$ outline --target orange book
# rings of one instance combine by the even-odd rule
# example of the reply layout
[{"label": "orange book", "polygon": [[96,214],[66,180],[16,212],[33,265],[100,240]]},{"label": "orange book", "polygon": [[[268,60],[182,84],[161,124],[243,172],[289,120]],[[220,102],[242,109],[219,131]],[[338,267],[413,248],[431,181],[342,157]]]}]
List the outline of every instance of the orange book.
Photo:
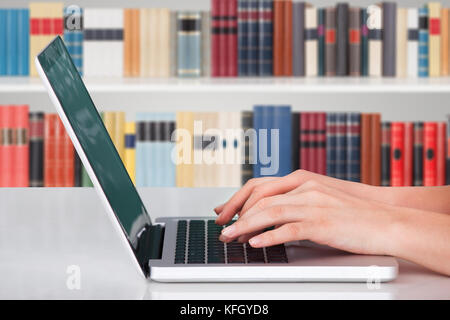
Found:
[{"label": "orange book", "polygon": [[56,187],[56,173],[55,160],[56,156],[55,152],[56,134],[56,123],[59,117],[55,114],[45,114],[44,133],[44,187]]},{"label": "orange book", "polygon": [[450,9],[444,7],[441,11],[441,76],[448,76],[449,74],[449,17]]},{"label": "orange book", "polygon": [[131,74],[134,78],[140,76],[140,13],[139,9],[131,9],[131,28],[132,32],[131,36],[132,40],[131,45]]},{"label": "orange book", "polygon": [[285,37],[284,36],[284,0],[275,0],[273,6],[273,17],[274,15],[273,30],[274,33],[273,38],[273,72],[274,76],[283,76],[284,70],[283,56],[284,42]]},{"label": "orange book", "polygon": [[284,25],[283,29],[284,39],[282,50],[283,50],[283,76],[292,76],[292,47],[293,43],[292,38],[292,0],[283,0]]},{"label": "orange book", "polygon": [[123,54],[124,59],[123,63],[124,69],[124,77],[128,77],[132,76],[132,24],[132,9],[124,9],[124,29],[123,33],[124,41],[124,56]]}]

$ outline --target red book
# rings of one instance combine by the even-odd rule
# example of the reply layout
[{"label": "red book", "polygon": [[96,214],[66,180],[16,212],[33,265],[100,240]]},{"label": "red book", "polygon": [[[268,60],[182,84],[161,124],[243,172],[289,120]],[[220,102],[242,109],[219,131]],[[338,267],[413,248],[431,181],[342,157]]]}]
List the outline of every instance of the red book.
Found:
[{"label": "red book", "polygon": [[44,135],[44,187],[56,187],[56,171],[55,162],[56,156],[55,152],[56,134],[56,123],[59,117],[55,114],[45,114]]},{"label": "red book", "polygon": [[442,186],[446,184],[446,123],[441,122],[437,124],[437,152],[436,156],[437,176],[437,181],[436,186]]},{"label": "red book", "polygon": [[64,129],[62,141],[63,149],[63,160],[62,164],[63,178],[63,187],[74,187],[74,175],[75,153],[74,148],[70,137]]},{"label": "red book", "polygon": [[309,127],[309,113],[303,112],[300,115],[300,142],[301,140],[300,147],[301,145],[300,152],[300,169],[309,170],[310,170],[309,163],[310,144]]},{"label": "red book", "polygon": [[404,135],[405,128],[404,123],[394,122],[391,125],[391,182],[391,186],[404,186],[404,148],[405,144]]},{"label": "red book", "polygon": [[309,123],[308,127],[309,131],[308,137],[309,136],[308,140],[309,148],[309,161],[308,159],[309,167],[309,171],[316,173],[317,171],[318,150],[317,145],[317,133],[316,135],[317,129],[317,113],[309,113]]},{"label": "red book", "polygon": [[413,164],[414,142],[414,127],[413,123],[409,122],[405,124],[405,130],[404,139],[405,143],[404,150],[404,177],[403,186],[413,186]]},{"label": "red book", "polygon": [[227,46],[227,37],[226,33],[227,29],[227,19],[228,19],[227,15],[228,11],[227,0],[220,0],[219,3],[219,33],[218,37],[219,45],[219,76],[226,76],[227,72],[228,53]]},{"label": "red book", "polygon": [[228,49],[227,62],[228,70],[227,75],[232,77],[236,77],[238,75],[237,68],[238,61],[237,56],[238,47],[237,44],[237,0],[228,0],[228,7],[227,5],[229,19],[228,20],[227,45]]},{"label": "red book", "polygon": [[17,105],[12,109],[13,111],[14,142],[13,161],[13,168],[12,187],[29,187],[29,109],[28,105]]},{"label": "red book", "polygon": [[273,76],[283,76],[284,72],[284,59],[283,54],[285,37],[284,32],[284,8],[282,0],[275,0],[273,3],[273,14],[274,18],[273,25]]},{"label": "red book", "polygon": [[327,165],[326,160],[327,156],[326,147],[326,125],[327,127],[326,118],[326,113],[321,112],[316,115],[317,125],[317,156],[316,160],[317,164],[317,173],[324,175],[326,175]]},{"label": "red book", "polygon": [[220,22],[221,24],[219,6],[220,0],[211,0],[211,23],[212,27],[211,34],[211,73],[212,77],[216,77],[220,76],[220,44],[219,46],[220,38]]},{"label": "red book", "polygon": [[424,172],[424,186],[435,186],[437,183],[437,163],[436,159],[437,149],[437,123],[433,122],[427,122],[424,126],[424,166],[423,164]]},{"label": "red book", "polygon": [[13,106],[0,106],[0,187],[12,187],[13,157],[13,115]]}]

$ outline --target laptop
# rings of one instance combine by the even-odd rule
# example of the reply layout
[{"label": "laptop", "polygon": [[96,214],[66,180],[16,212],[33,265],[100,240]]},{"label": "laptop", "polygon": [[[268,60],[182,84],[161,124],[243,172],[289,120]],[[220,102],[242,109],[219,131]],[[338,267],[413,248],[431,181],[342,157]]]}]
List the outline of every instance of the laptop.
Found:
[{"label": "laptop", "polygon": [[93,102],[61,38],[57,36],[36,58],[37,70],[85,168],[100,198],[104,205],[113,225],[138,272],[145,278],[163,282],[293,282],[297,281],[376,282],[390,281],[396,277],[398,270],[397,262],[393,257],[381,256],[356,255],[306,242],[294,242],[276,246],[256,249],[246,244],[235,242],[224,244],[218,240],[223,227],[215,224],[212,215],[208,217],[180,217],[162,218],[152,222],[151,218],[128,174]]}]

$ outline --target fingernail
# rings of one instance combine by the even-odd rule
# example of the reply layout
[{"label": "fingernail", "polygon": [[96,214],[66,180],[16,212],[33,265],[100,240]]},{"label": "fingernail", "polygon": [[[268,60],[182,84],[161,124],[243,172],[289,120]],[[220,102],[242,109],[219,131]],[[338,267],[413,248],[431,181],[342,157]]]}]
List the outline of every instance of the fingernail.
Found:
[{"label": "fingernail", "polygon": [[259,246],[261,244],[261,240],[257,237],[253,238],[249,240],[249,244],[253,247],[254,246]]},{"label": "fingernail", "polygon": [[235,230],[235,226],[232,225],[222,230],[222,235],[226,236],[227,237],[233,236],[231,235],[233,234]]}]

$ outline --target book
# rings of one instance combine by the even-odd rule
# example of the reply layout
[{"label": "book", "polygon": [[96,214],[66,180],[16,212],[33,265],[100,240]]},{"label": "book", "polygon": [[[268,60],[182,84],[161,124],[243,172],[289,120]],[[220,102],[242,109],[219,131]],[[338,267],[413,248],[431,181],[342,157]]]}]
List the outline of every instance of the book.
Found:
[{"label": "book", "polygon": [[241,126],[244,133],[244,139],[242,145],[242,157],[243,155],[242,164],[242,177],[241,184],[244,185],[253,177],[253,143],[256,139],[253,129],[253,113],[250,111],[243,111],[241,115]]},{"label": "book", "polygon": [[134,184],[136,183],[136,148],[136,126],[134,122],[126,122],[125,127],[125,143],[124,160],[124,164],[131,179]]},{"label": "book", "polygon": [[349,113],[347,116],[347,131],[346,136],[347,142],[346,171],[346,180],[356,182],[360,182],[360,162],[361,128],[361,113]]},{"label": "book", "polygon": [[391,186],[391,122],[382,122],[381,125],[381,180],[380,186]]},{"label": "book", "polygon": [[368,16],[367,11],[365,8],[361,8],[360,11],[360,18],[361,50],[361,67],[360,65],[361,72],[361,76],[368,76],[369,74],[369,50],[368,46],[369,32],[368,25],[367,25],[369,17]]},{"label": "book", "polygon": [[194,131],[194,127],[193,112],[177,112],[176,117],[177,128],[176,149],[177,160],[176,165],[176,187],[193,187],[194,183],[193,150],[194,139],[193,141]]},{"label": "book", "polygon": [[[292,76],[292,67],[293,63],[292,58],[292,17],[293,19],[292,12],[292,0],[285,0],[282,2],[283,12],[283,23],[282,21],[283,27],[283,52],[282,56],[283,62],[283,76]],[[306,16],[306,10],[305,13]]]},{"label": "book", "polygon": [[291,156],[292,160],[291,162],[292,170],[293,172],[299,169],[300,167],[300,112],[292,112],[291,119],[291,130],[292,128],[291,137]]},{"label": "book", "polygon": [[405,128],[404,123],[398,122],[392,122],[391,125],[391,186],[404,186],[404,165],[405,161],[404,157],[405,137]]},{"label": "book", "polygon": [[372,124],[371,119],[371,115],[364,112],[361,116],[361,182],[365,184],[371,184],[372,180],[371,173],[372,175],[371,166],[372,157],[371,154],[372,133],[371,126]]},{"label": "book", "polygon": [[258,52],[259,74],[261,76],[272,76],[273,72],[273,0],[258,0],[258,22],[259,26],[258,30],[259,34],[258,47]]},{"label": "book", "polygon": [[369,76],[374,77],[378,77],[382,75],[382,71],[383,43],[383,28],[382,9],[381,5],[370,5],[367,9],[369,34],[368,37],[368,49],[369,71]]},{"label": "book", "polygon": [[336,171],[335,178],[346,180],[347,178],[347,144],[348,140],[347,135],[350,132],[347,128],[347,113],[337,113],[336,122],[336,136],[337,134],[336,143]]},{"label": "book", "polygon": [[317,160],[316,172],[322,175],[326,175],[327,171],[327,151],[326,147],[327,139],[326,131],[327,123],[327,116],[325,112],[320,112],[316,114],[316,123],[317,121],[316,128],[317,132],[316,141],[317,155],[316,162]]},{"label": "book", "polygon": [[318,123],[317,118],[317,113],[315,112],[310,112],[309,115],[308,120],[309,138],[309,147],[308,145],[309,150],[308,157],[309,171],[316,173],[317,173],[318,148],[317,147],[317,131],[318,133],[317,126]]},{"label": "book", "polygon": [[14,127],[13,110],[14,106],[10,105],[0,105],[0,131],[1,135],[0,144],[0,187],[11,187],[13,184],[13,176],[14,158],[13,154],[14,146]]},{"label": "book", "polygon": [[[7,41],[7,25],[6,23],[7,9],[0,8],[0,43],[5,44]],[[7,71],[7,49],[6,45],[2,45],[1,47],[0,45],[0,76],[5,76]]]},{"label": "book", "polygon": [[217,77],[221,76],[221,71],[220,67],[221,63],[221,56],[223,52],[221,52],[221,44],[220,46],[222,35],[222,27],[223,21],[222,17],[220,13],[220,0],[211,0],[211,77]]},{"label": "book", "polygon": [[317,65],[318,71],[318,76],[324,76],[325,74],[325,10],[324,8],[321,8],[317,9],[317,16],[318,26],[317,31],[318,41],[317,39],[318,45],[318,67]]},{"label": "book", "polygon": [[318,16],[317,10],[314,6],[307,5],[305,8],[305,76],[318,76]]},{"label": "book", "polygon": [[428,77],[429,73],[429,42],[428,19],[428,8],[425,6],[418,9],[419,17],[419,38],[418,43],[419,41],[418,65],[418,77]]},{"label": "book", "polygon": [[29,115],[29,127],[30,131],[29,140],[29,187],[44,187],[44,119],[44,112],[30,112]]},{"label": "book", "polygon": [[437,183],[437,162],[436,158],[437,150],[437,122],[426,122],[424,125],[424,163],[423,167],[424,175],[423,182],[424,186],[435,186]]},{"label": "book", "polygon": [[[292,52],[293,60],[293,76],[305,76],[305,2],[293,2],[292,8],[293,20],[292,32],[293,38],[293,54]],[[278,43],[274,43],[274,47],[278,47]]]},{"label": "book", "polygon": [[124,30],[123,34],[124,48],[124,59],[123,63],[124,69],[124,77],[136,77],[140,75],[140,18],[140,14],[139,9],[124,9]]},{"label": "book", "polygon": [[18,54],[18,76],[29,76],[29,41],[30,29],[29,20],[30,22],[29,13],[29,9],[20,8],[22,9],[18,9],[18,26],[17,24],[18,29],[17,33],[18,37],[18,46],[17,50]]},{"label": "book", "polygon": [[125,157],[125,127],[126,123],[125,116],[125,112],[118,111],[120,112],[114,112],[115,120],[114,137],[113,142],[122,161],[124,161]]},{"label": "book", "polygon": [[408,8],[407,13],[408,17],[407,18],[408,35],[407,48],[407,73],[408,77],[415,78],[418,76],[418,66],[419,42],[418,44],[419,36],[419,17],[417,8]]},{"label": "book", "polygon": [[413,181],[414,149],[414,124],[411,122],[405,122],[404,125],[404,167],[403,186],[413,186]]},{"label": "book", "polygon": [[177,62],[178,68],[178,76],[183,77],[197,77],[201,76],[201,54],[202,50],[201,39],[201,12],[179,12],[177,17],[178,19],[178,27],[177,25],[178,33],[178,58]]},{"label": "book", "polygon": [[[178,32],[177,29],[177,11],[170,11],[170,37],[169,41],[170,51],[169,55],[170,63],[170,77],[176,77],[178,68],[177,63],[177,54],[178,50],[177,46],[178,42],[177,37]],[[209,71],[208,76],[212,75],[211,74],[211,44],[210,40],[211,36],[211,27],[210,14],[208,11],[208,26],[202,25],[202,40],[203,50],[202,54],[207,57],[203,61],[204,66],[208,62],[208,67],[204,69]],[[141,61],[145,59],[145,57],[142,57],[142,44],[141,46]],[[206,42],[204,40],[206,36],[208,38]],[[142,34],[142,21],[141,23],[141,32]],[[206,26],[209,30],[205,32]],[[141,20],[143,15],[141,10]],[[143,68],[141,66],[141,73]],[[202,20],[204,15],[202,14]],[[141,40],[143,39],[141,34]],[[209,48],[205,48],[206,45]]]},{"label": "book", "polygon": [[149,161],[148,146],[150,142],[150,127],[147,121],[147,115],[144,113],[137,113],[136,116],[136,187],[143,187],[148,186],[147,177],[148,165]]},{"label": "book", "polygon": [[429,21],[428,19],[429,41],[429,77],[435,77],[440,76],[441,66],[440,67],[441,55],[441,4],[438,2],[429,2],[428,5]]},{"label": "book", "polygon": [[55,135],[53,147],[54,147],[53,153],[54,155],[53,161],[54,181],[54,187],[61,187],[65,186],[65,180],[66,176],[65,167],[66,162],[65,155],[65,137],[64,139],[65,130],[61,120],[58,116],[54,120]]},{"label": "book", "polygon": [[334,7],[326,8],[325,17],[325,76],[336,76],[336,52],[337,54],[336,47],[336,9]]},{"label": "book", "polygon": [[202,60],[202,76],[207,77],[211,76],[211,60],[210,53],[211,45],[210,41],[211,35],[211,17],[209,11],[201,11],[201,32],[202,54],[201,52]]},{"label": "book", "polygon": [[424,160],[423,155],[424,157],[424,126],[423,122],[414,122],[414,157],[413,164],[414,168],[413,170],[414,174],[413,185],[416,186],[423,186],[423,168]]},{"label": "book", "polygon": [[348,24],[349,16],[349,7],[348,3],[337,3],[336,8],[336,40],[337,44],[336,51],[336,76],[344,76],[348,75],[349,71],[348,61],[349,33],[349,28]]},{"label": "book", "polygon": [[[153,36],[154,42],[151,43],[151,54],[154,55],[150,60],[150,76],[158,77],[162,77],[166,78],[170,76],[170,48],[170,10],[167,8],[158,8],[155,13],[157,21],[156,30],[155,29],[155,25],[150,21],[151,25],[150,27],[152,32],[154,32]],[[199,14],[201,15],[201,11]],[[178,49],[178,42],[177,47]]]},{"label": "book", "polygon": [[327,113],[327,126],[326,130],[327,140],[326,144],[327,152],[327,176],[336,177],[337,151],[336,149],[337,145],[337,113]]},{"label": "book", "polygon": [[249,6],[250,0],[238,0],[238,62],[238,76],[249,76],[249,68],[248,64],[249,54]]},{"label": "book", "polygon": [[284,58],[283,54],[285,49],[285,43],[284,16],[284,0],[274,0],[273,5],[273,13],[274,17],[273,32],[273,76],[284,76]]},{"label": "book", "polygon": [[83,16],[83,11],[80,7],[76,6],[69,6],[64,8],[64,41],[66,45],[68,51],[80,75],[83,75],[83,22],[82,24]]},{"label": "book", "polygon": [[83,166],[80,158],[77,153],[78,152],[74,152],[74,173],[73,171],[74,177],[74,187],[82,187],[82,174]]},{"label": "book", "polygon": [[246,35],[247,39],[247,48],[246,46],[247,54],[247,62],[248,76],[254,77],[259,75],[259,62],[258,58],[259,52],[259,31],[258,10],[259,12],[258,4],[258,0],[248,0],[247,5],[247,29],[248,31]]},{"label": "book", "polygon": [[[273,115],[271,127],[270,140],[275,133],[275,138],[271,142],[272,149],[270,151],[271,160],[276,162],[270,165],[278,170],[272,175],[281,177],[285,176],[292,172],[292,157],[291,153],[292,149],[292,129],[291,106],[277,106],[273,108]],[[276,133],[278,130],[278,140],[276,137]]]},{"label": "book", "polygon": [[310,138],[310,123],[309,119],[311,114],[307,112],[301,112],[299,120],[301,125],[299,125],[300,129],[300,161],[299,168],[301,169],[310,171],[310,165],[309,161],[310,157],[310,145],[311,147]]},{"label": "book", "polygon": [[14,76],[18,75],[18,33],[17,35],[18,29],[18,9],[8,9],[6,16],[6,26],[7,30],[6,45],[7,50],[6,63],[7,63],[6,68],[6,75],[10,76]]},{"label": "book", "polygon": [[383,53],[382,57],[383,65],[383,70],[382,74],[386,77],[396,77],[396,54],[397,50],[396,39],[397,9],[397,4],[394,2],[382,2],[383,14]]},{"label": "book", "polygon": [[13,112],[13,125],[15,133],[13,134],[14,138],[14,150],[12,150],[13,156],[13,166],[12,187],[29,187],[29,105],[17,105],[12,108]]},{"label": "book", "polygon": [[408,38],[408,12],[406,8],[397,8],[396,29],[396,76],[402,78],[407,76],[407,72],[408,58],[407,52]]},{"label": "book", "polygon": [[61,164],[62,170],[62,180],[61,187],[74,187],[75,181],[74,171],[75,159],[75,151],[72,142],[63,125],[60,120],[59,130],[60,128],[60,135],[62,151],[62,160]]},{"label": "book", "polygon": [[436,141],[437,139],[436,160],[436,186],[442,186],[446,184],[446,139],[446,122],[437,122],[437,136]]},{"label": "book", "polygon": [[349,76],[360,76],[361,72],[361,47],[360,18],[360,9],[356,7],[351,7],[353,8],[349,8],[348,15],[349,19],[348,23],[349,41],[348,39],[349,46],[348,50],[349,56],[348,58],[349,62]]},{"label": "book", "polygon": [[449,56],[450,52],[449,47],[449,40],[450,35],[449,30],[450,26],[449,21],[450,8],[441,8],[441,37],[440,41],[441,43],[441,48],[440,59],[441,65],[440,76],[449,76]]},{"label": "book", "polygon": [[381,138],[382,140],[381,133],[381,116],[378,112],[374,114],[371,114],[371,137],[372,141],[371,146],[371,155],[372,159],[371,164],[371,185],[380,186],[381,182]]},{"label": "book", "polygon": [[44,187],[56,187],[57,183],[56,178],[57,173],[56,170],[56,142],[57,138],[56,125],[58,118],[57,114],[45,114],[44,127]]},{"label": "book", "polygon": [[237,77],[237,0],[225,0],[228,2],[226,6],[226,11],[228,18],[226,21],[227,23],[227,29],[225,29],[225,37],[224,35],[227,50],[226,75],[230,77]]}]

